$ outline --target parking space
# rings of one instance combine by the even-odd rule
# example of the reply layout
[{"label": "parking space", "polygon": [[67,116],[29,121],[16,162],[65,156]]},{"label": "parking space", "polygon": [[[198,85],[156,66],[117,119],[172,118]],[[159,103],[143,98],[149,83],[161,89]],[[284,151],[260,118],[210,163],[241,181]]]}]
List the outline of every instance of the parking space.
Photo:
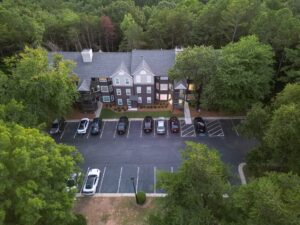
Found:
[{"label": "parking space", "polygon": [[193,124],[187,124],[186,125],[185,120],[180,120],[180,127],[181,133],[181,137],[196,137],[195,129]]},{"label": "parking space", "polygon": [[209,137],[224,137],[224,134],[221,122],[219,121],[221,120],[206,120],[205,123],[206,123],[206,127],[207,133]]},{"label": "parking space", "polygon": [[132,120],[130,122],[129,120],[129,125],[127,135],[128,138],[140,138],[142,135],[142,121]]},{"label": "parking space", "polygon": [[105,121],[105,126],[103,126],[102,131],[102,133],[100,135],[100,139],[110,139],[115,138],[117,134],[116,135],[117,121]]}]

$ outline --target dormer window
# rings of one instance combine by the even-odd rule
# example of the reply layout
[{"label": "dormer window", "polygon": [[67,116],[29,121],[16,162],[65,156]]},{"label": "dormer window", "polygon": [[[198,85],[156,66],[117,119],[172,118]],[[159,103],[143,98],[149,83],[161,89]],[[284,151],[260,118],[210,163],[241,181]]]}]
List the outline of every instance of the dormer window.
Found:
[{"label": "dormer window", "polygon": [[120,79],[119,78],[115,78],[115,84],[118,85],[120,84]]},{"label": "dormer window", "polygon": [[146,73],[146,71],[145,70],[141,70],[140,73],[141,75],[145,75]]},{"label": "dormer window", "polygon": [[136,83],[141,83],[141,76],[136,76]]}]

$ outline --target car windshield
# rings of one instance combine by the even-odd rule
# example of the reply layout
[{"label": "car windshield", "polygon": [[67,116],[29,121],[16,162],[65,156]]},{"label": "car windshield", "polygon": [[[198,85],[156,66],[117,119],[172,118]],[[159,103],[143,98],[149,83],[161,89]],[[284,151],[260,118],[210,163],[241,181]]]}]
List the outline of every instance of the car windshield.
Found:
[{"label": "car windshield", "polygon": [[173,128],[178,128],[179,127],[177,123],[177,122],[172,121],[171,124]]},{"label": "car windshield", "polygon": [[85,125],[86,122],[85,121],[81,121],[79,127],[81,129],[83,129]]},{"label": "car windshield", "polygon": [[151,122],[150,121],[146,121],[145,124],[145,128],[151,128]]},{"label": "car windshield", "polygon": [[164,129],[164,122],[163,121],[159,121],[158,124],[158,129]]},{"label": "car windshield", "polygon": [[56,128],[54,129],[58,128],[59,124],[58,126],[58,123],[53,123],[52,126],[52,128]]},{"label": "car windshield", "polygon": [[96,175],[91,175],[93,176],[89,176],[87,180],[86,185],[85,184],[86,189],[91,189],[93,186],[93,184],[96,178]]},{"label": "car windshield", "polygon": [[126,125],[122,122],[118,124],[118,128],[120,129],[124,129],[125,126]]}]

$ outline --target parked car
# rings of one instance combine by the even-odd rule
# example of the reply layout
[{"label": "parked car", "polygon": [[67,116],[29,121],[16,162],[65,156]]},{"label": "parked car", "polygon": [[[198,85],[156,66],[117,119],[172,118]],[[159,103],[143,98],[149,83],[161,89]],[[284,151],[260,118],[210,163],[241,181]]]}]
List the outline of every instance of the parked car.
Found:
[{"label": "parked car", "polygon": [[102,126],[102,119],[97,117],[98,118],[94,118],[91,124],[91,131],[90,131],[92,135],[97,135],[101,132]]},{"label": "parked car", "polygon": [[204,133],[206,132],[206,128],[204,120],[203,121],[202,117],[195,117],[194,121],[194,125],[196,133]]},{"label": "parked car", "polygon": [[165,134],[166,132],[166,127],[165,118],[161,117],[160,118],[159,117],[157,121],[156,132],[158,134]]},{"label": "parked car", "polygon": [[77,190],[79,182],[80,182],[81,173],[80,172],[78,173],[72,173],[68,179],[66,183],[67,187],[67,191],[76,190]]},{"label": "parked car", "polygon": [[177,117],[173,116],[175,117],[171,117],[169,121],[170,129],[171,132],[174,133],[178,133],[180,130],[180,123]]},{"label": "parked car", "polygon": [[78,126],[77,131],[78,134],[86,134],[87,132],[87,131],[89,124],[89,120],[88,118],[85,118],[81,119],[81,120]]},{"label": "parked car", "polygon": [[85,195],[92,195],[96,193],[96,189],[99,181],[100,175],[100,170],[96,168],[95,168],[88,171],[88,175],[85,183],[83,189],[82,193]]},{"label": "parked car", "polygon": [[125,134],[127,132],[128,126],[128,118],[126,116],[122,116],[121,118],[120,116],[117,126],[117,133],[120,135]]},{"label": "parked car", "polygon": [[151,133],[153,129],[153,126],[154,122],[152,117],[150,116],[146,116],[143,121],[143,131],[146,133]]},{"label": "parked car", "polygon": [[63,131],[65,123],[65,119],[63,118],[59,118],[61,119],[55,119],[52,123],[51,129],[50,130],[50,134],[57,134]]}]

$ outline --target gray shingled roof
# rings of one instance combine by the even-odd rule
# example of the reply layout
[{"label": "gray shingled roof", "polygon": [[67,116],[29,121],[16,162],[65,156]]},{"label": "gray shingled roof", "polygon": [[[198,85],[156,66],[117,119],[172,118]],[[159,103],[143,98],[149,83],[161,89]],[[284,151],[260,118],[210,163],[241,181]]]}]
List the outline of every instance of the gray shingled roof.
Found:
[{"label": "gray shingled roof", "polygon": [[132,52],[131,69],[131,73],[135,72],[135,71],[143,59],[145,60],[151,69],[154,74],[160,76],[168,76],[168,70],[172,68],[175,62],[175,51],[174,49],[172,50],[133,50]]},{"label": "gray shingled roof", "polygon": [[93,58],[92,63],[83,63],[82,57],[80,52],[53,52],[49,53],[49,61],[51,61],[53,54],[57,53],[62,55],[64,59],[72,60],[76,62],[76,66],[73,71],[79,76],[80,80],[90,79],[92,77],[107,77],[111,76],[115,72],[123,61],[127,69],[131,74],[135,71],[143,59],[145,60],[151,69],[154,74],[160,76],[168,76],[167,71],[174,65],[175,61],[175,49],[171,50],[134,50],[131,52],[93,52]]},{"label": "gray shingled roof", "polygon": [[[120,65],[122,61],[130,72],[131,58],[131,52],[93,52],[93,58],[92,63],[84,63],[80,52],[55,52],[62,55],[66,59],[75,61],[76,65],[74,69],[74,73],[75,73],[79,76],[80,80],[89,79],[93,77],[108,77],[112,75]],[[51,55],[56,53],[53,52],[48,54],[51,59]]]},{"label": "gray shingled roof", "polygon": [[77,89],[77,91],[90,91],[91,79],[84,79],[80,84]]}]

